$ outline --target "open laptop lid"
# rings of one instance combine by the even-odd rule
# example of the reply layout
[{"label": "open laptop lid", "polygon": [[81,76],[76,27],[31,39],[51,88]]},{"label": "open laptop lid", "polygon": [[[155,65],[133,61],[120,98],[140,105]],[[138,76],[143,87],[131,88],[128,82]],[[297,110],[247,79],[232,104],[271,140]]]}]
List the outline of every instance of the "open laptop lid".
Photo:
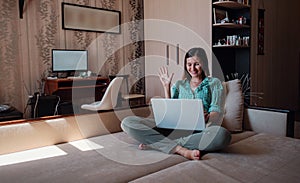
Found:
[{"label": "open laptop lid", "polygon": [[156,98],[152,98],[151,100],[156,126],[160,128],[176,129],[185,130],[196,130],[202,131],[205,127],[205,121],[204,117],[203,104],[201,99],[174,99]]}]

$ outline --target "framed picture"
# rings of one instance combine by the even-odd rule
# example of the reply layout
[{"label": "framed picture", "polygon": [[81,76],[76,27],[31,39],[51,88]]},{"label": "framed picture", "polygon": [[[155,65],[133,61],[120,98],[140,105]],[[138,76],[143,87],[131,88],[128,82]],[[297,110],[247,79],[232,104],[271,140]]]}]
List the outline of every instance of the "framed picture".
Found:
[{"label": "framed picture", "polygon": [[213,8],[213,12],[214,24],[223,23],[229,22],[228,13],[227,11],[219,9]]},{"label": "framed picture", "polygon": [[121,15],[120,11],[112,10],[81,5],[73,4],[62,2],[62,29],[77,30],[89,31],[98,32],[114,33],[118,34],[121,33],[120,22],[121,24]]}]

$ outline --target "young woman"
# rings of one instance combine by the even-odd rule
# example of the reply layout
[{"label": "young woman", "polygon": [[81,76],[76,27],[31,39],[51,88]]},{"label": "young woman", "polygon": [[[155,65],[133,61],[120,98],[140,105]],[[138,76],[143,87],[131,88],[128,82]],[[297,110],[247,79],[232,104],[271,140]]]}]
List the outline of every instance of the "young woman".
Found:
[{"label": "young woman", "polygon": [[183,133],[179,131],[176,134],[176,130],[168,131],[157,128],[153,119],[143,118],[135,116],[126,117],[121,124],[122,129],[129,135],[141,143],[139,146],[141,150],[150,148],[171,154],[172,153],[181,155],[188,159],[195,160],[200,159],[200,151],[214,151],[219,150],[225,147],[230,143],[231,135],[226,129],[220,126],[223,118],[224,102],[224,90],[220,80],[212,77],[208,77],[208,61],[205,51],[201,48],[191,48],[186,54],[184,60],[184,66],[186,74],[186,79],[177,81],[171,88],[171,82],[173,74],[169,75],[166,67],[160,67],[159,76],[164,88],[166,98],[202,99],[205,113],[205,118],[207,122],[207,127],[202,132],[197,132]]}]

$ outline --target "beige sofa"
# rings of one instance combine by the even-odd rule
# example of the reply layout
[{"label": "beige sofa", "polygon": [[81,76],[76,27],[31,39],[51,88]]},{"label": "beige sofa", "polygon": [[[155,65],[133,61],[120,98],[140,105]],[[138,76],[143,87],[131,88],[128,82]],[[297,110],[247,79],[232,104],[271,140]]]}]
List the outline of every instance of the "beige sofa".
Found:
[{"label": "beige sofa", "polygon": [[243,108],[241,113],[239,113],[242,105],[234,110],[241,115],[228,114],[230,110],[228,104],[229,93],[235,88],[229,85],[237,83],[227,83],[226,116],[223,123],[232,133],[232,144],[222,151],[205,153],[200,161],[190,161],[178,155],[169,155],[151,150],[137,150],[138,142],[121,131],[120,122],[125,116],[134,115],[152,117],[152,111],[150,106],[146,106],[129,109],[130,108],[88,114],[50,119],[43,119],[26,123],[5,125],[0,127],[0,172],[1,182],[123,182],[258,182],[300,182],[300,140],[285,136],[293,136],[293,115],[290,111],[255,108]]}]

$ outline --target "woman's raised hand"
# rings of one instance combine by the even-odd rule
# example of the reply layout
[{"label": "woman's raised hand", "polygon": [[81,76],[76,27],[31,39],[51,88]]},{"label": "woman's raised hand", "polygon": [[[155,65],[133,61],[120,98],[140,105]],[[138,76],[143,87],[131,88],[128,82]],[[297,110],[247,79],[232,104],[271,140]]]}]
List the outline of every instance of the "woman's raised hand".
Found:
[{"label": "woman's raised hand", "polygon": [[159,74],[160,80],[164,87],[169,87],[171,83],[171,81],[173,77],[174,73],[173,73],[169,76],[167,67],[160,67],[159,72]]}]

